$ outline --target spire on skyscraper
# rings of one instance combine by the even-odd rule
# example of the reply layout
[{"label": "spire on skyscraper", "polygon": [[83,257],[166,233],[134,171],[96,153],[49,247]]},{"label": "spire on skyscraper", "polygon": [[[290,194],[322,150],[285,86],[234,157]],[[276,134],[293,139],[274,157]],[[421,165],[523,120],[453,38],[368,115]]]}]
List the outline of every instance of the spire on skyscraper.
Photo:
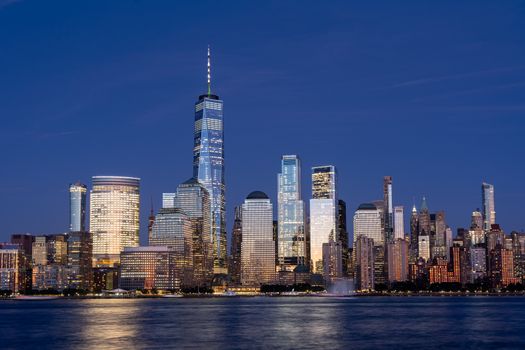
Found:
[{"label": "spire on skyscraper", "polygon": [[426,211],[424,210],[428,211],[428,207],[427,204],[426,199],[427,198],[423,197],[421,207],[421,211]]},{"label": "spire on skyscraper", "polygon": [[211,94],[211,56],[210,47],[208,44],[207,59],[207,85],[208,91],[207,89],[208,98]]}]

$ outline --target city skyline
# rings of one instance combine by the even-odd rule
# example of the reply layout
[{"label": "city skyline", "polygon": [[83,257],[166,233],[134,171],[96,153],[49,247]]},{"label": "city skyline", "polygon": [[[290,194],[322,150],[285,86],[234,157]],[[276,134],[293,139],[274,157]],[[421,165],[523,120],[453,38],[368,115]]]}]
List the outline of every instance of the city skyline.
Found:
[{"label": "city skyline", "polygon": [[[38,111],[7,100],[2,105],[2,115],[12,115],[5,129],[2,145],[15,151],[2,154],[4,164],[10,165],[2,174],[0,239],[6,242],[12,233],[55,233],[67,231],[68,199],[67,184],[77,181],[88,184],[91,176],[101,174],[136,176],[141,178],[141,244],[147,241],[147,217],[152,196],[155,208],[161,208],[159,193],[172,190],[191,175],[187,169],[192,130],[191,101],[206,88],[204,52],[208,43],[213,47],[216,89],[227,102],[226,116],[228,169],[226,175],[228,190],[227,232],[231,232],[233,209],[254,189],[261,189],[277,204],[275,174],[279,172],[279,158],[285,154],[297,154],[302,160],[303,170],[319,164],[334,164],[340,173],[339,197],[347,202],[348,213],[353,213],[360,204],[381,199],[381,177],[387,174],[395,178],[395,204],[409,208],[423,196],[427,197],[431,211],[446,210],[448,223],[453,229],[469,226],[468,215],[481,205],[479,199],[479,183],[487,182],[496,186],[497,220],[506,232],[524,229],[518,204],[524,196],[523,185],[518,181],[523,165],[515,161],[521,148],[511,136],[524,127],[513,108],[484,109],[486,97],[466,93],[468,99],[447,99],[438,94],[461,94],[461,88],[474,88],[478,83],[489,89],[492,83],[510,84],[522,76],[518,54],[512,59],[508,56],[492,62],[477,59],[467,67],[464,62],[472,62],[473,56],[465,54],[459,58],[461,65],[456,67],[421,65],[397,75],[392,75],[403,63],[398,60],[385,66],[366,64],[362,61],[367,53],[377,55],[382,51],[366,45],[357,35],[350,35],[337,61],[328,54],[307,55],[313,47],[326,45],[319,38],[298,43],[297,47],[285,49],[281,40],[272,37],[277,51],[261,55],[264,47],[259,35],[243,50],[234,47],[216,34],[212,35],[204,28],[193,35],[194,41],[168,45],[169,34],[146,47],[145,54],[133,57],[128,47],[122,46],[106,52],[109,58],[123,55],[131,61],[134,68],[154,80],[139,77],[134,81],[120,81],[124,95],[114,88],[107,87],[108,95],[115,97],[114,104],[81,99],[79,87],[66,80],[77,75],[86,80],[86,71],[93,70],[95,79],[106,82],[100,74],[109,67],[86,52],[95,62],[83,61],[74,50],[67,58],[77,61],[82,69],[78,72],[66,65],[62,75],[80,106],[76,108],[66,100],[61,108],[66,115],[56,119],[58,98],[65,90],[54,88],[44,92],[51,102],[47,103],[31,93],[28,100]],[[440,142],[428,132],[423,138],[410,125],[420,123],[429,128],[435,128],[436,112],[406,115],[401,105],[413,108],[412,99],[436,98],[440,103],[429,107],[448,109],[444,120],[468,133],[472,121],[479,135],[486,135],[493,127],[511,132],[505,142],[491,138],[492,148],[479,155],[462,140],[463,135],[439,126]],[[392,113],[399,125],[396,131],[412,142],[401,141],[392,157],[385,157],[383,148],[381,162],[369,162],[369,158],[377,157],[388,123],[377,128],[375,121],[384,122]],[[355,22],[355,29],[344,26],[344,21],[331,10],[323,9],[323,20],[333,19],[335,24],[320,35],[322,39],[339,29],[354,34],[376,22],[362,18],[366,6],[347,5],[354,10],[352,17],[366,22]],[[276,80],[286,86],[290,94],[310,103],[293,111],[282,105],[285,101],[264,86]],[[12,89],[6,88],[6,98],[22,95],[24,85],[34,80],[40,86],[47,86],[49,77],[21,74]],[[25,13],[29,4],[21,1],[0,9],[3,29],[13,26],[13,19]],[[332,96],[344,86],[348,92],[349,108],[342,113],[332,106]],[[8,47],[13,43],[6,39],[7,61],[19,59],[5,80],[8,84],[26,61]],[[252,127],[274,136],[277,142],[264,152],[262,140],[246,135]],[[38,188],[40,196],[28,202],[26,209],[34,212],[35,221],[22,220],[21,199]],[[504,88],[505,100],[498,94],[497,103],[512,107],[521,90],[519,86]],[[39,37],[34,35],[27,40],[43,39],[58,45],[62,51],[78,44],[67,40],[54,41],[45,30]],[[86,150],[79,149],[79,157],[72,158],[65,147],[79,139],[85,140]],[[442,165],[443,171],[437,172],[415,160],[414,155],[419,159],[426,155]],[[512,13],[508,7],[494,13],[482,6],[480,16],[492,15],[501,21]],[[309,124],[332,114],[334,125],[322,125],[319,136]],[[304,21],[300,21],[298,30],[282,24],[286,38],[299,35],[299,30],[306,30]],[[303,199],[310,199],[309,173],[302,171]],[[122,154],[120,143],[126,144],[136,155],[131,163],[128,157],[115,157]],[[77,30],[84,33],[87,43],[100,38],[96,33],[85,33],[85,24],[79,23]],[[303,77],[295,73],[306,66],[326,69],[323,75],[303,71]],[[173,98],[173,102],[153,98],[146,92],[151,83],[163,98]],[[389,82],[397,87],[388,90],[399,102],[378,92]],[[133,112],[120,102],[123,96],[134,96],[131,103],[138,112]],[[153,69],[156,58],[169,74],[161,77]],[[284,63],[293,54],[301,53],[301,61],[294,66]],[[372,109],[378,100],[395,108],[391,111]],[[452,32],[436,33],[423,26],[428,33],[443,39],[451,39]],[[129,21],[132,14],[141,10],[141,5],[133,5],[122,21]],[[29,141],[22,147],[15,135],[26,131]],[[423,50],[409,50],[399,42],[404,54],[424,55]],[[494,162],[493,166],[479,166],[487,152]],[[509,23],[510,43],[520,43],[519,39]],[[57,71],[45,55],[41,61],[42,67],[50,66],[50,73]],[[265,69],[279,73],[264,80],[260,75]],[[145,15],[144,21],[149,21],[159,13],[157,9]],[[257,167],[247,167],[245,160],[257,158]],[[349,52],[349,45],[361,48],[361,55]],[[249,108],[258,104],[258,96],[265,96],[262,108]],[[119,126],[123,120],[133,121],[120,133]],[[460,41],[438,44],[449,50]],[[128,72],[126,68],[115,73],[119,80]],[[333,87],[326,92],[320,83],[332,83]],[[408,171],[415,161],[422,171]],[[312,10],[299,9],[306,20]],[[96,128],[101,122],[106,122],[107,132]],[[469,32],[464,40],[475,40],[477,36]],[[32,161],[32,167],[17,160],[23,158]],[[331,70],[327,62],[346,69]],[[225,27],[223,34],[231,38],[232,30]],[[444,4],[460,11],[466,11],[458,5]],[[356,83],[368,81],[361,92]],[[180,132],[185,137],[173,138],[166,137]],[[127,135],[141,142],[125,142]],[[108,45],[115,39],[110,36],[102,45]],[[87,135],[97,135],[97,145]],[[502,48],[510,48],[512,44],[503,41]],[[139,118],[139,113],[149,112],[148,117]],[[474,108],[460,110],[457,104]],[[274,5],[270,3],[263,11],[270,11]],[[49,159],[45,165],[35,158]],[[87,115],[94,119],[92,124],[86,122]],[[423,92],[415,91],[415,87],[425,87]],[[255,158],[248,158],[247,147]],[[134,95],[133,89],[139,90],[140,97]],[[497,114],[500,121],[489,119]],[[268,127],[257,120],[267,120]],[[498,39],[504,33],[496,30]],[[426,18],[438,20],[427,13]],[[407,33],[400,28],[397,34]]]}]

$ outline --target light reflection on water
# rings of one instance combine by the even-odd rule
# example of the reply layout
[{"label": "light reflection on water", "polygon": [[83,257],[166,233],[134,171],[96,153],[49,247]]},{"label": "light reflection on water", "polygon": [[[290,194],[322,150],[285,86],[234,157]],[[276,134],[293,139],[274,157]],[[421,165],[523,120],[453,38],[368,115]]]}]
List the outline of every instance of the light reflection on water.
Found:
[{"label": "light reflection on water", "polygon": [[274,298],[256,297],[252,298],[158,299],[147,300],[141,299],[59,300],[31,302],[0,301],[0,348],[81,349],[249,348],[406,348],[448,348],[453,347],[476,348],[525,348],[525,297],[395,297],[341,298],[292,297]]}]

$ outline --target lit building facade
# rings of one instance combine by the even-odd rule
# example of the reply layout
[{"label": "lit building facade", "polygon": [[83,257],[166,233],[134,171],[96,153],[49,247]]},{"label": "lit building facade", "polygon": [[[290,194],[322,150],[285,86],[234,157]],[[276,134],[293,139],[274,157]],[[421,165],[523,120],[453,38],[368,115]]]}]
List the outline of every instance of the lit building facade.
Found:
[{"label": "lit building facade", "polygon": [[182,210],[188,217],[191,224],[192,240],[193,274],[194,282],[197,286],[210,284],[213,277],[213,237],[211,233],[210,204],[210,200],[208,192],[195,178],[191,178],[178,186],[174,201],[175,207]]},{"label": "lit building facade", "polygon": [[247,196],[242,206],[242,232],[241,255],[241,283],[245,286],[257,286],[274,283],[276,279],[275,258],[275,244],[273,236],[273,209],[271,201],[265,193],[258,191],[254,191]]},{"label": "lit building facade", "polygon": [[354,215],[353,221],[354,231],[354,246],[358,236],[364,236],[373,239],[374,245],[378,246],[384,243],[382,228],[382,215],[381,210],[377,208],[377,206],[371,203],[364,203],[359,206]]},{"label": "lit building facade", "polygon": [[337,209],[336,188],[337,176],[335,166],[320,166],[312,168],[312,198],[310,202],[310,256],[311,262],[310,266],[313,273],[319,274],[323,274],[323,244],[330,242],[330,236],[333,240],[337,239],[337,216]]},{"label": "lit building facade", "polygon": [[384,240],[387,244],[392,241],[394,237],[394,227],[393,204],[393,200],[392,193],[393,189],[392,178],[391,176],[384,176],[383,181],[383,196],[384,220]]},{"label": "lit building facade", "polygon": [[354,240],[355,266],[355,275],[356,289],[361,291],[368,290],[374,290],[375,281],[374,276],[374,264],[375,260],[374,253],[374,242],[371,238],[361,235]]},{"label": "lit building facade", "polygon": [[67,283],[70,288],[86,290],[92,290],[93,286],[93,272],[92,265],[93,247],[92,236],[90,232],[82,231],[77,231],[73,232],[69,232],[67,236]]},{"label": "lit building facade", "polygon": [[278,263],[280,270],[287,271],[293,271],[297,265],[302,265],[306,264],[306,251],[305,228],[304,205],[301,194],[301,163],[299,158],[295,155],[283,155],[281,162],[281,172],[278,176],[278,226],[277,251]]},{"label": "lit building facade", "polygon": [[174,199],[176,194],[174,193],[163,193],[162,196],[162,208],[174,208]]},{"label": "lit building facade", "polygon": [[418,258],[423,258],[425,262],[426,261],[430,260],[430,237],[427,235],[419,235],[418,240]]},{"label": "lit building facade", "polygon": [[203,184],[210,196],[210,206],[211,228],[213,240],[214,274],[227,274],[227,249],[225,187],[223,112],[223,101],[216,95],[211,93],[210,60],[210,52],[208,48],[208,90],[206,94],[201,95],[195,105],[195,117],[193,159],[193,177]]},{"label": "lit building facade", "polygon": [[394,239],[404,239],[405,237],[404,222],[404,207],[402,206],[395,206],[394,209]]},{"label": "lit building facade", "polygon": [[342,243],[339,241],[330,240],[332,241],[323,244],[323,276],[324,282],[328,284],[332,282],[332,280],[343,277],[342,254]]},{"label": "lit building facade", "polygon": [[83,184],[78,182],[74,184],[71,184],[69,188],[70,204],[70,222],[69,231],[85,231],[86,229],[85,221],[86,213],[86,203],[87,187]]},{"label": "lit building facade", "polygon": [[23,252],[19,245],[7,243],[0,243],[0,290],[9,290],[16,294],[24,289],[24,283],[25,269],[23,261]]},{"label": "lit building facade", "polygon": [[188,215],[178,208],[162,208],[156,216],[155,222],[152,228],[151,238],[149,242],[149,246],[157,247],[161,246],[170,248],[170,253],[173,259],[171,267],[175,269],[174,273],[178,281],[186,286],[193,285],[193,225]]},{"label": "lit building facade", "polygon": [[166,246],[150,246],[144,247],[125,248],[121,255],[120,276],[119,285],[121,289],[130,290],[144,289],[149,290],[153,289],[164,290],[178,290],[184,287],[184,279],[179,264],[182,263],[176,253],[170,248]]},{"label": "lit building facade", "polygon": [[140,218],[139,214],[140,204],[140,178],[116,176],[93,176],[92,181],[93,186],[90,195],[90,231],[93,235],[93,254],[94,266],[112,266],[119,263],[120,254],[125,247],[137,247],[139,243]]},{"label": "lit building facade", "polygon": [[487,231],[491,229],[491,225],[496,223],[495,201],[494,194],[494,186],[490,184],[486,183],[482,183],[482,207],[483,225],[483,229]]},{"label": "lit building facade", "polygon": [[242,207],[238,205],[235,209],[235,214],[232,232],[231,245],[231,251],[229,263],[229,273],[231,281],[233,285],[240,285],[241,281],[241,260],[242,238]]},{"label": "lit building facade", "polygon": [[390,283],[395,282],[400,282],[408,280],[408,269],[409,247],[408,241],[402,238],[399,238],[388,244],[388,280]]}]

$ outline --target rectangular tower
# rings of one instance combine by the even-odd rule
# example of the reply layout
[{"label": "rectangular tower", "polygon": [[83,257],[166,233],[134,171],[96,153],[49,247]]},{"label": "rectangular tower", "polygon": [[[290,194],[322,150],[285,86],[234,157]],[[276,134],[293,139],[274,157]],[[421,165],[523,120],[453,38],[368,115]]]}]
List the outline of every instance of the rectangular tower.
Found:
[{"label": "rectangular tower", "polygon": [[283,155],[281,162],[281,172],[278,176],[278,262],[280,269],[284,271],[293,271],[297,265],[304,265],[306,262],[306,247],[304,217],[304,205],[301,195],[301,166],[300,159],[295,155]]}]

